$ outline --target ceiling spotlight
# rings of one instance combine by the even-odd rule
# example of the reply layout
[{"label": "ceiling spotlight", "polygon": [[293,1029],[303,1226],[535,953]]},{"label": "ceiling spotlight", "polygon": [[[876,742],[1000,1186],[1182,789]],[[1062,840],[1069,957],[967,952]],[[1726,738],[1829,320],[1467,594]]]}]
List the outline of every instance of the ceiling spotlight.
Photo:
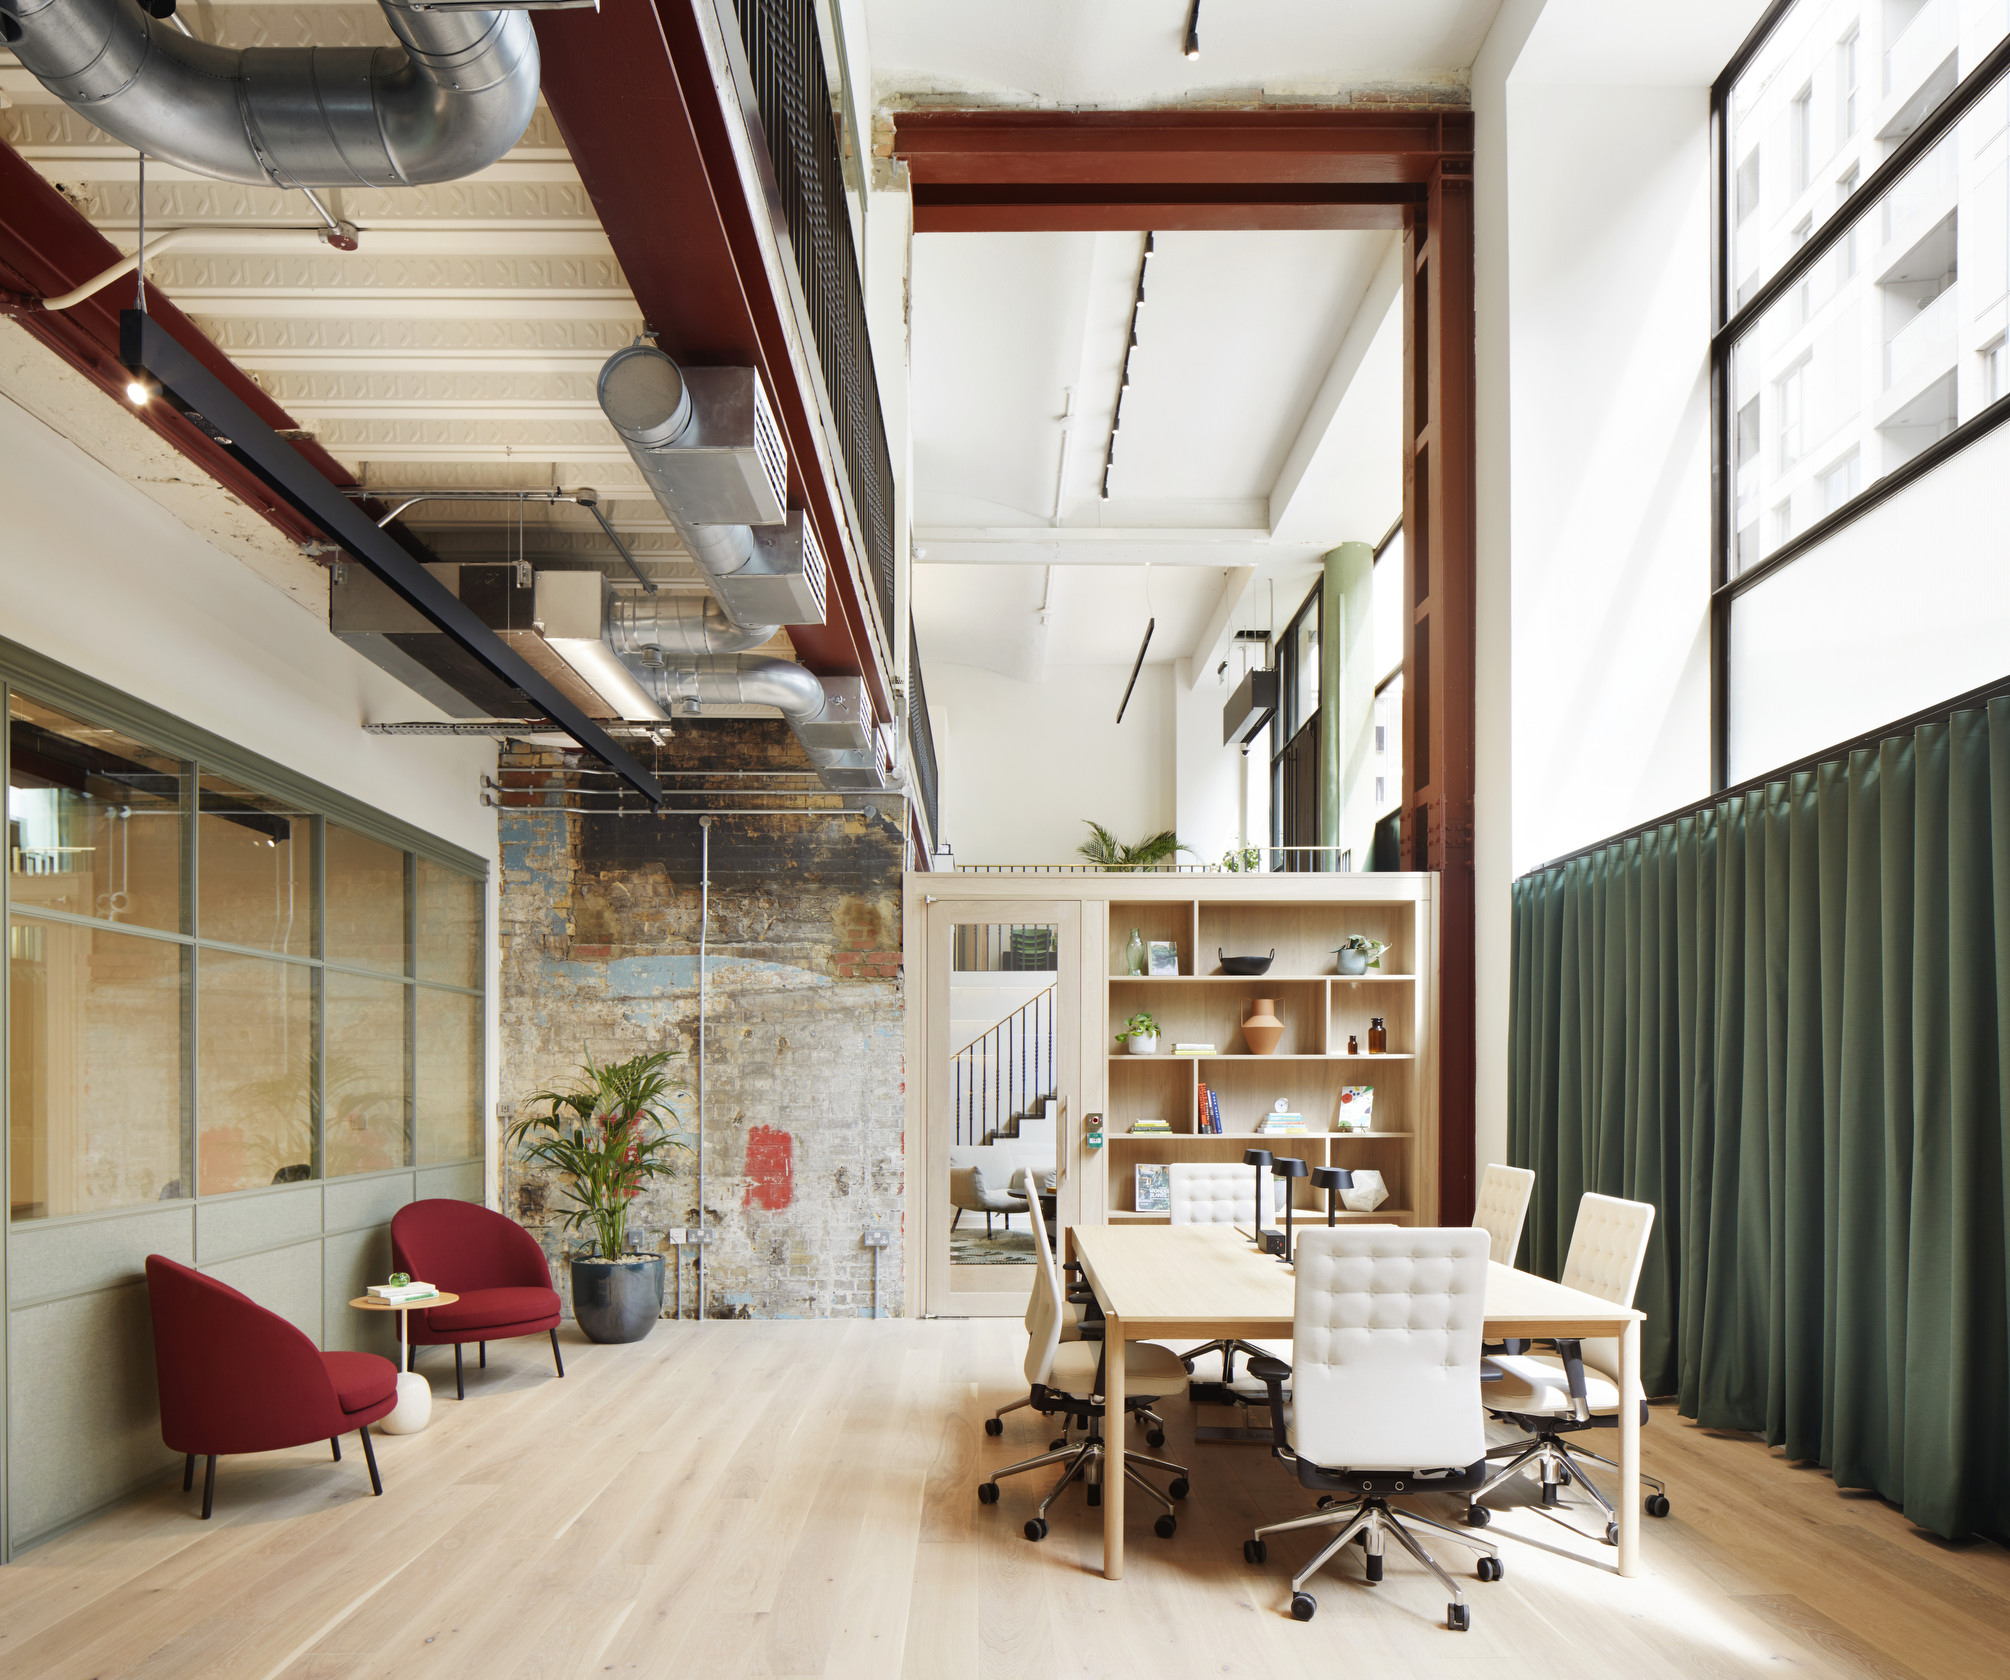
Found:
[{"label": "ceiling spotlight", "polygon": [[129,401],[136,406],[144,407],[157,390],[152,381],[136,373],[129,381],[125,389],[125,393]]},{"label": "ceiling spotlight", "polygon": [[1198,19],[1200,7],[1200,0],[1193,0],[1188,25],[1182,50],[1185,57],[1191,60],[1198,59],[1200,55],[1200,47],[1198,33]]}]

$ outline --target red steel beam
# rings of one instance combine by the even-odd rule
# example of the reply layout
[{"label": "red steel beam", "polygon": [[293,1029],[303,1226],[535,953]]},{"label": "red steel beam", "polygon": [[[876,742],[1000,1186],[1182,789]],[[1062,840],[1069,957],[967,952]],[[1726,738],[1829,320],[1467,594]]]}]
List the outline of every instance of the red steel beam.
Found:
[{"label": "red steel beam", "polygon": [[1472,151],[1472,117],[1469,110],[1406,110],[1369,108],[1338,111],[1076,112],[912,111],[897,116],[893,153],[907,163],[916,186],[1029,184],[1426,185],[1438,157]]},{"label": "red steel beam", "polygon": [[1398,230],[1406,226],[1408,206],[1421,203],[1425,188],[1399,184],[1359,188],[1328,188],[1293,185],[1216,186],[1114,185],[914,185],[914,232],[1177,231],[1292,229]]},{"label": "red steel beam", "polygon": [[[123,279],[67,310],[52,313],[39,308],[39,299],[67,291],[120,260],[122,253],[11,147],[0,141],[0,309],[89,380],[126,406],[127,372],[119,360],[119,313],[134,297],[131,282]],[[320,537],[319,529],[276,495],[257,475],[163,402],[133,410],[144,423],[296,543]],[[227,357],[166,297],[149,283],[147,310],[198,360],[276,431],[294,428],[295,421]],[[355,486],[354,476],[315,441],[299,441],[293,446],[330,484],[346,489]]]},{"label": "red steel beam", "polygon": [[854,575],[835,558],[847,552],[844,509],[821,472],[802,469],[817,460],[819,426],[812,394],[801,389],[792,370],[783,301],[769,284],[754,214],[741,185],[721,93],[713,84],[692,0],[656,0],[602,9],[534,12],[542,60],[543,92],[639,306],[665,352],[696,365],[754,365],[766,381],[789,445],[791,499],[812,518],[831,564],[830,617],[824,626],[787,626],[791,642],[805,666],[822,675],[863,674],[882,720],[894,714]]}]

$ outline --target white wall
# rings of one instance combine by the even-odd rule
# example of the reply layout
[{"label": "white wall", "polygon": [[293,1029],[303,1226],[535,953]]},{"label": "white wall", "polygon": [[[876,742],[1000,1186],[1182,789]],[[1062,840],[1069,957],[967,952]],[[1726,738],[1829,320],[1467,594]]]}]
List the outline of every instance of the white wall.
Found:
[{"label": "white wall", "polygon": [[1197,855],[1185,861],[1217,864],[1225,853],[1244,844],[1267,843],[1267,805],[1265,830],[1245,837],[1244,765],[1252,764],[1268,785],[1268,737],[1261,738],[1246,760],[1239,747],[1221,744],[1222,713],[1232,690],[1233,665],[1220,681],[1207,671],[1196,688],[1188,688],[1189,660],[1180,660],[1172,687],[1176,700],[1176,776],[1175,799],[1178,833]]},{"label": "white wall", "polygon": [[1176,825],[1173,666],[1146,664],[1121,726],[1114,722],[1129,666],[1052,667],[1040,684],[1029,684],[974,666],[941,662],[928,665],[926,675],[942,773],[943,836],[953,845],[958,863],[1080,863],[1075,848],[1089,836],[1085,821],[1093,818],[1128,843]]}]

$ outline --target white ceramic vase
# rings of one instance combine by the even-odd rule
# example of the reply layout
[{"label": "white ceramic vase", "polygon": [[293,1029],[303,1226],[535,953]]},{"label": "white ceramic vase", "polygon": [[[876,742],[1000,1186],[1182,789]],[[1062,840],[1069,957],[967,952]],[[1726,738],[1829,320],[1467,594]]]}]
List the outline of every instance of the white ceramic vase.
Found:
[{"label": "white ceramic vase", "polygon": [[1147,1036],[1133,1035],[1128,1037],[1126,1041],[1128,1053],[1135,1055],[1151,1055],[1156,1053],[1159,1041],[1157,1034]]}]

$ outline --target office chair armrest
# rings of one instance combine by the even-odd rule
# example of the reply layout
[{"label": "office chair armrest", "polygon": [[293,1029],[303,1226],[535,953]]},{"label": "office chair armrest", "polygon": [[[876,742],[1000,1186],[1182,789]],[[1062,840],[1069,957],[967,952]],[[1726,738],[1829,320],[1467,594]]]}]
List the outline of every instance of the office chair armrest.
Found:
[{"label": "office chair armrest", "polygon": [[1492,1360],[1483,1357],[1480,1369],[1480,1380],[1484,1383],[1504,1380],[1505,1374]]},{"label": "office chair armrest", "polygon": [[1576,1339],[1560,1339],[1555,1343],[1563,1366],[1575,1416],[1581,1424],[1589,1419],[1588,1397],[1580,1341]]},{"label": "office chair armrest", "polygon": [[1287,1437],[1284,1413],[1283,1384],[1291,1375],[1291,1366],[1280,1359],[1262,1355],[1249,1358],[1246,1367],[1248,1373],[1265,1384],[1271,1417],[1274,1457],[1293,1458]]}]

